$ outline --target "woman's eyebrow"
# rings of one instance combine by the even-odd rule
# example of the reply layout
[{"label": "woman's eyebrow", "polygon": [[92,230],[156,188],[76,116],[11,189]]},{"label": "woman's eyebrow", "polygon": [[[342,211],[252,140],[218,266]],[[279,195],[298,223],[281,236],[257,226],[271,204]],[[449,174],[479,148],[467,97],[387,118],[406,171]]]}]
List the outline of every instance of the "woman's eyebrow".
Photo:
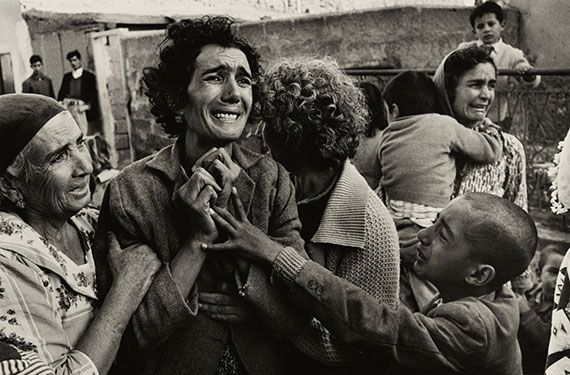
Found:
[{"label": "woman's eyebrow", "polygon": [[223,65],[219,65],[205,70],[200,74],[203,75],[212,73],[216,73],[222,71],[228,70],[228,68]]},{"label": "woman's eyebrow", "polygon": [[[204,75],[212,73],[218,73],[222,72],[227,73],[225,72],[230,72],[233,70],[231,66],[224,64],[207,69],[200,74]],[[249,78],[251,78],[251,73],[248,72],[245,67],[241,66],[237,66],[237,74],[244,75],[248,77]]]},{"label": "woman's eyebrow", "polygon": [[46,160],[50,159],[54,156],[65,150],[69,147],[69,144],[65,144],[61,146],[54,150],[49,152],[45,157]]},{"label": "woman's eyebrow", "polygon": [[246,76],[246,77],[251,79],[252,77],[251,73],[246,70],[245,67],[241,66],[239,66],[237,72],[240,75]]}]

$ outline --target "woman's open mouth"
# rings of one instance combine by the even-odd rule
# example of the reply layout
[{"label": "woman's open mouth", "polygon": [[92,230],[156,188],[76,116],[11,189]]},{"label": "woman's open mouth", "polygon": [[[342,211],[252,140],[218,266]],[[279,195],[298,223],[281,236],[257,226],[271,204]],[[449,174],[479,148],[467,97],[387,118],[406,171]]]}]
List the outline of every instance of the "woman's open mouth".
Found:
[{"label": "woman's open mouth", "polygon": [[229,122],[236,121],[240,116],[239,114],[231,112],[215,112],[212,116],[219,120],[225,122]]}]

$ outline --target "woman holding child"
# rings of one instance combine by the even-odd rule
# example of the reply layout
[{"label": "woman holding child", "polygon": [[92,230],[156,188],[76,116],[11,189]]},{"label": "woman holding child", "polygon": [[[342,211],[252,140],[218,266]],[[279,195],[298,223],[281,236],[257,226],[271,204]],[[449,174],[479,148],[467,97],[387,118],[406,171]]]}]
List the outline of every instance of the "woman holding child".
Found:
[{"label": "woman holding child", "polygon": [[[454,51],[444,58],[433,77],[442,113],[454,117],[462,126],[483,131],[493,126],[486,116],[495,96],[496,74],[496,66],[486,50],[475,46]],[[500,138],[502,153],[496,162],[484,164],[456,155],[457,171],[452,198],[471,192],[487,193],[506,198],[526,210],[527,206],[526,177],[524,148],[518,139],[508,133],[502,133]],[[411,271],[404,270],[401,285],[401,299],[408,307],[422,311],[437,299],[437,289],[417,277],[410,267],[406,268]],[[406,241],[407,237],[403,237],[401,228],[399,228],[402,260],[409,260],[410,248],[414,257],[417,239]],[[525,271],[517,280],[524,282],[529,271]]]},{"label": "woman holding child", "polygon": [[[445,114],[455,117],[457,121],[469,128],[476,129],[490,123],[486,116],[495,96],[495,89],[497,72],[495,64],[487,51],[479,47],[471,47],[457,50],[446,56],[440,64],[433,78],[437,88],[440,100],[440,104]],[[503,155],[496,163],[485,165],[467,162],[457,176],[454,196],[462,195],[468,192],[481,192],[490,193],[510,200],[522,208],[527,210],[526,165],[524,149],[520,141],[512,135],[503,132],[502,136],[503,148]]]}]

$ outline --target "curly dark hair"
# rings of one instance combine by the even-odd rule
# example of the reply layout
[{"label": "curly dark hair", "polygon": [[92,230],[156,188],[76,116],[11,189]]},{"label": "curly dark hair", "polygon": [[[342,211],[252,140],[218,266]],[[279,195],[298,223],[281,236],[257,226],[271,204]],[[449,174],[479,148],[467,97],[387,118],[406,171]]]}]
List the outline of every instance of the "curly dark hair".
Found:
[{"label": "curly dark hair", "polygon": [[204,46],[209,45],[216,45],[226,48],[237,48],[245,54],[251,70],[253,81],[253,107],[260,97],[259,79],[262,73],[259,53],[243,39],[237,37],[232,29],[234,22],[232,18],[220,16],[213,17],[205,16],[199,19],[189,19],[170,24],[166,31],[166,36],[160,45],[160,61],[157,67],[146,67],[143,71],[143,80],[147,88],[145,93],[149,98],[151,106],[151,112],[167,134],[174,136],[178,136],[184,133],[186,125],[180,117],[180,111],[186,106],[188,99],[186,90],[191,80],[195,67],[195,61]]},{"label": "curly dark hair", "polygon": [[455,99],[455,93],[459,82],[462,76],[468,71],[483,63],[491,63],[495,70],[497,70],[496,66],[490,54],[491,51],[487,48],[475,46],[471,46],[466,48],[457,50],[447,57],[444,65],[445,83],[446,92],[450,103],[454,103]]},{"label": "curly dark hair", "polygon": [[299,58],[297,59],[282,59],[269,69],[265,77],[264,94],[261,100],[262,117],[266,125],[265,132],[272,141],[269,145],[274,156],[280,152],[287,157],[289,165],[284,165],[291,171],[307,163],[318,168],[339,167],[346,159],[354,156],[359,143],[359,137],[369,119],[364,96],[353,79],[342,72],[336,62],[328,59],[317,59]]}]

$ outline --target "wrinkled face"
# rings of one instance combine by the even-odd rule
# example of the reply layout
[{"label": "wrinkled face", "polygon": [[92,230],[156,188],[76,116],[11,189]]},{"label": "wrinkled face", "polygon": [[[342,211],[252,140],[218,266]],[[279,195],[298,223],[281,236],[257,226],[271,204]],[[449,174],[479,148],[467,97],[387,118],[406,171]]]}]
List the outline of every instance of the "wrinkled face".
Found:
[{"label": "wrinkled face", "polygon": [[81,61],[78,57],[74,56],[68,60],[73,70],[77,70],[78,69],[82,66]]},{"label": "wrinkled face", "polygon": [[39,72],[41,72],[43,66],[42,62],[38,61],[37,61],[32,64],[31,63],[31,67],[34,72],[34,73]]},{"label": "wrinkled face", "polygon": [[543,292],[546,299],[550,301],[553,300],[554,292],[559,269],[561,264],[564,257],[560,254],[556,253],[551,253],[548,257],[546,262],[540,271],[540,276]]},{"label": "wrinkled face", "polygon": [[464,125],[471,127],[484,119],[490,106],[494,100],[496,83],[496,72],[494,66],[490,63],[480,63],[470,70],[464,73],[459,81],[455,91],[455,99],[452,106],[456,119]]},{"label": "wrinkled face", "polygon": [[475,36],[485,44],[492,44],[496,43],[500,40],[502,32],[504,28],[504,22],[500,23],[494,13],[487,13],[482,16],[475,19],[473,33],[474,31]]},{"label": "wrinkled face", "polygon": [[184,114],[188,127],[188,131],[195,134],[201,141],[216,146],[221,146],[239,138],[246,124],[252,105],[252,77],[250,67],[245,54],[237,48],[224,48],[217,45],[206,45],[202,49],[195,62],[195,69],[187,89],[188,97],[188,103],[184,109]]},{"label": "wrinkled face", "polygon": [[55,116],[45,125],[41,128],[31,141],[31,150],[30,157],[32,164],[36,166],[29,175],[29,181],[20,187],[26,206],[25,210],[47,218],[52,217],[68,219],[89,203],[90,199],[89,182],[89,177],[92,170],[91,158],[82,133],[69,112],[65,111]]},{"label": "wrinkled face", "polygon": [[418,276],[433,283],[437,287],[441,289],[461,283],[469,273],[470,268],[473,263],[469,256],[470,249],[464,235],[470,229],[468,215],[470,208],[469,203],[461,198],[456,198],[439,214],[435,224],[417,233],[420,243],[417,247],[416,260],[414,264],[414,269]]}]

